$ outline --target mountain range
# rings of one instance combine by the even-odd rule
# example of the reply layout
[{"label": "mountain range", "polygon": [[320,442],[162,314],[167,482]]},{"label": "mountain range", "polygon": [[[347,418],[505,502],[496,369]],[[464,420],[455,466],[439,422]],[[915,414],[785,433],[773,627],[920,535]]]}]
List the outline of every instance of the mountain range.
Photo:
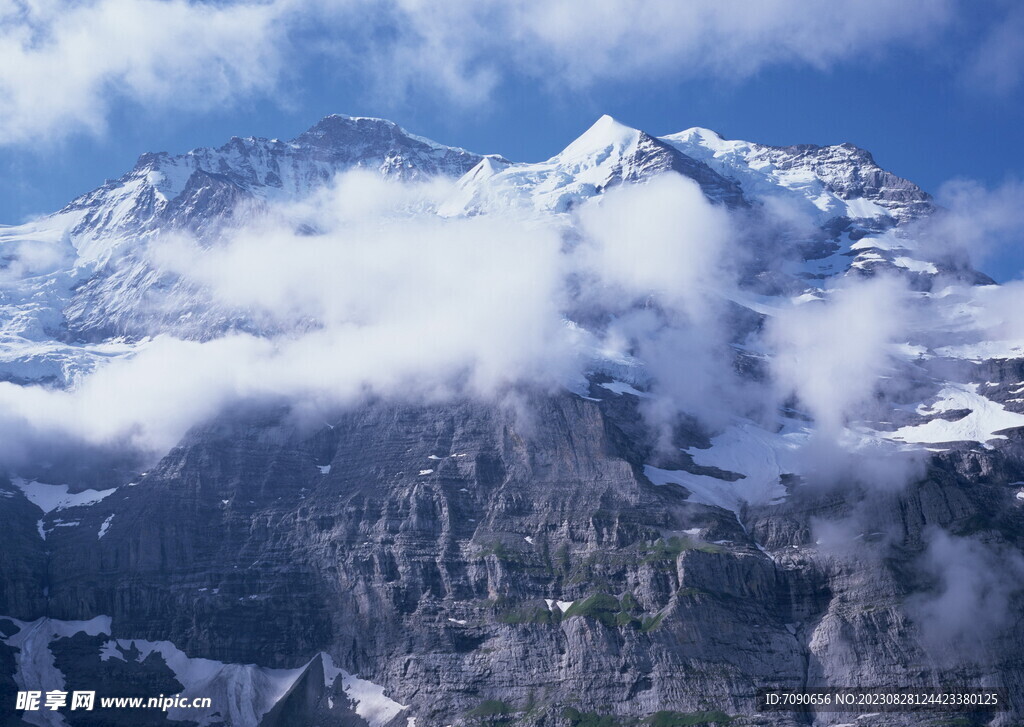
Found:
[{"label": "mountain range", "polygon": [[[994,284],[945,233],[949,216],[922,188],[878,166],[869,152],[850,144],[777,147],[728,139],[701,127],[657,138],[605,116],[548,161],[518,162],[434,143],[385,120],[333,115],[289,141],[248,138],[179,155],[143,153],[134,168],[44,217],[0,230],[0,419],[12,444],[0,449],[0,519],[7,538],[0,556],[0,724],[405,727],[488,724],[572,727],[634,725],[1012,725],[1024,718],[1020,577],[1024,571],[1024,332],[1015,330],[1014,288]],[[570,270],[557,283],[558,319],[528,358],[514,324],[498,334],[515,342],[501,357],[525,360],[514,379],[481,393],[478,355],[438,384],[414,354],[411,375],[323,405],[319,367],[298,384],[231,383],[232,393],[179,386],[173,360],[155,383],[112,374],[169,349],[196,352],[237,340],[260,362],[297,348],[281,365],[318,358],[344,372],[363,330],[388,330],[387,308],[430,312],[435,289],[468,286],[478,268],[460,268],[411,303],[396,287],[364,311],[358,278],[391,280],[372,260],[414,261],[427,279],[437,270],[431,254],[403,242],[389,259],[390,231],[413,225],[428,241],[472,233],[464,255],[511,229],[531,261],[533,240],[556,240],[549,259]],[[1010,699],[1005,711],[758,713],[757,689],[830,687],[1004,688]],[[115,696],[210,695],[210,710],[6,713],[17,690],[66,687]],[[144,425],[173,432],[171,446],[141,448],[131,427],[105,434],[89,423],[99,409],[112,422],[139,399],[180,396],[210,401],[180,435],[158,404]],[[311,306],[300,283],[266,308],[230,286],[301,257],[304,239],[314,244]],[[665,266],[644,267],[645,234],[664,235],[670,248],[703,219],[682,268],[699,272],[642,290]],[[385,359],[455,346],[404,330]],[[572,348],[550,379],[518,375],[563,345]],[[492,310],[533,306],[532,292],[512,286]],[[591,242],[620,228],[628,225],[616,257]],[[225,275],[208,278],[190,260],[227,260]],[[365,269],[331,268],[338,247]],[[391,195],[398,206],[378,216],[373,200]],[[350,200],[372,211],[334,217]],[[271,229],[274,254],[253,241]]]}]

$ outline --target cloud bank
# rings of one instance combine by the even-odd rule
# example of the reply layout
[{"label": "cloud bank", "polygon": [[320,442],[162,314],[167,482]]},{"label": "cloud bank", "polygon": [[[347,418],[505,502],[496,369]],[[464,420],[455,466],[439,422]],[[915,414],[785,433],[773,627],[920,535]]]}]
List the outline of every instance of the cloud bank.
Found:
[{"label": "cloud bank", "polygon": [[0,144],[59,140],[75,133],[102,133],[110,116],[125,103],[150,109],[205,110],[284,94],[291,73],[311,62],[339,67],[380,96],[394,100],[421,93],[472,106],[488,102],[503,81],[516,76],[546,83],[553,91],[584,90],[598,83],[645,76],[745,78],[766,67],[783,64],[826,68],[847,60],[882,54],[890,47],[926,42],[947,27],[955,14],[953,0],[843,0],[810,6],[803,0],[698,0],[682,3],[666,0],[602,0],[583,5],[573,0],[491,2],[400,0],[385,4],[362,0],[242,0],[214,3],[189,0],[3,0],[0,13]]},{"label": "cloud bank", "polygon": [[465,396],[499,400],[521,386],[545,390],[585,389],[585,375],[597,357],[645,359],[658,406],[651,405],[649,416],[666,427],[681,410],[717,422],[727,416],[735,382],[722,307],[734,276],[722,260],[734,231],[729,213],[706,200],[695,181],[667,174],[639,186],[624,185],[581,207],[578,218],[562,219],[499,214],[447,218],[435,211],[455,189],[450,180],[398,184],[366,170],[340,174],[334,184],[298,202],[282,203],[212,243],[172,232],[149,243],[147,254],[153,268],[180,281],[149,298],[137,315],[176,318],[200,304],[226,313],[225,320],[250,320],[263,336],[226,328],[207,341],[181,340],[165,334],[141,345],[134,356],[113,361],[64,390],[0,382],[0,409],[13,421],[7,429],[45,432],[89,447],[129,447],[158,456],[177,443],[189,428],[239,401],[278,401],[326,409],[354,404],[371,396],[430,402]]},{"label": "cloud bank", "polygon": [[[343,405],[371,396],[432,400],[456,395],[495,396],[521,380],[540,387],[562,385],[579,369],[577,340],[582,334],[563,320],[564,266],[560,235],[551,226],[495,216],[449,219],[413,209],[429,202],[448,187],[444,184],[405,185],[385,182],[367,172],[344,175],[338,185],[299,205],[286,205],[207,248],[182,235],[161,239],[149,252],[157,269],[177,275],[222,309],[242,312],[270,332],[266,337],[227,330],[205,343],[158,335],[131,358],[116,360],[64,391],[0,383],[0,409],[37,427],[98,445],[119,442],[158,454],[175,444],[189,427],[210,417],[234,401],[275,400]],[[196,301],[177,298],[160,304],[190,306]]]},{"label": "cloud bank", "polygon": [[[520,388],[586,390],[586,374],[615,362],[643,362],[635,371],[652,395],[641,402],[644,415],[666,443],[680,416],[694,417],[710,431],[720,431],[740,417],[773,418],[779,404],[794,399],[813,417],[823,462],[839,463],[848,423],[870,411],[881,378],[892,371],[892,343],[904,337],[908,319],[890,313],[905,308],[906,289],[893,279],[850,280],[822,300],[777,310],[763,328],[751,310],[736,320],[739,270],[744,264],[746,213],[735,215],[707,200],[695,181],[670,173],[642,183],[617,187],[579,207],[570,217],[539,218],[512,213],[446,218],[435,213],[456,189],[450,180],[398,184],[367,171],[351,171],[303,200],[278,204],[212,243],[169,232],[149,243],[146,254],[153,269],[180,282],[154,288],[137,315],[172,321],[206,307],[223,314],[218,320],[249,322],[210,331],[213,339],[202,342],[161,335],[64,390],[0,383],[0,409],[27,431],[49,432],[88,447],[130,447],[157,457],[179,441],[188,429],[238,401],[278,401],[328,410],[376,397],[432,402],[462,396],[499,400]],[[769,383],[737,372],[736,344],[769,354]],[[879,472],[906,470],[880,459]]]}]

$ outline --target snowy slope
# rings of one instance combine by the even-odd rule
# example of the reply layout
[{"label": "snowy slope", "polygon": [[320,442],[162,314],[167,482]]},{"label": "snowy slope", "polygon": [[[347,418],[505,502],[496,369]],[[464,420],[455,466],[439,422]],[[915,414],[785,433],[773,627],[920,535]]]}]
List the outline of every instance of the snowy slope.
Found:
[{"label": "snowy slope", "polygon": [[498,164],[489,159],[483,160],[461,180],[461,192],[442,209],[442,214],[450,215],[512,209],[526,209],[546,213],[562,213],[618,184],[639,181],[664,172],[673,171],[695,180],[710,199],[736,206],[745,202],[736,184],[716,173],[713,169],[643,132],[624,125],[606,114],[556,156],[540,163]]},{"label": "snowy slope", "polygon": [[[178,287],[174,279],[154,269],[144,254],[147,241],[157,233],[180,229],[209,237],[236,215],[251,214],[269,202],[299,200],[329,183],[338,173],[352,169],[370,169],[389,179],[413,180],[437,176],[460,177],[485,157],[407,133],[393,122],[380,119],[332,115],[290,141],[235,137],[219,148],[199,148],[180,155],[144,153],[130,172],[70,202],[61,211],[18,226],[0,228],[0,381],[41,382],[66,385],[109,358],[130,352],[132,340],[166,330],[185,337],[205,337],[216,331],[246,324],[228,312],[212,310],[199,292]],[[501,157],[487,157],[488,163],[503,164]]]},{"label": "snowy slope", "polygon": [[844,216],[853,219],[876,219],[888,217],[897,222],[904,222],[930,213],[933,208],[930,196],[914,184],[878,167],[869,152],[847,143],[830,146],[801,145],[786,147],[776,147],[736,140],[727,140],[709,129],[694,127],[675,134],[664,136],[661,140],[704,162],[724,176],[739,180],[747,196],[758,197],[793,192],[792,198],[801,200],[828,217]]},{"label": "snowy slope", "polygon": [[908,228],[935,210],[931,197],[917,185],[877,166],[870,153],[849,143],[828,146],[804,145],[776,147],[738,140],[729,140],[708,129],[694,127],[659,139],[712,168],[718,173],[740,185],[747,199],[814,220],[819,228],[831,232],[816,249],[808,248],[803,265],[797,264],[792,271],[806,279],[825,278],[851,270],[869,274],[884,272],[922,276],[921,286],[928,286],[927,279],[937,273],[960,277],[971,283],[988,282],[986,277],[935,255],[920,246]]}]

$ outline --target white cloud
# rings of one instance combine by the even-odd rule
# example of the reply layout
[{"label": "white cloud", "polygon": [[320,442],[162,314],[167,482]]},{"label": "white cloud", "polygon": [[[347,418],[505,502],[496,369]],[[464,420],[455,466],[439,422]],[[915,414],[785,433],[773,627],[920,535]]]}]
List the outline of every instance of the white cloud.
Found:
[{"label": "white cloud", "polygon": [[906,316],[900,312],[905,310],[906,290],[903,283],[896,279],[878,277],[872,279],[847,281],[846,285],[833,291],[829,300],[804,303],[781,311],[768,322],[767,338],[776,352],[771,361],[772,372],[784,398],[794,393],[814,419],[819,432],[834,442],[840,436],[848,420],[860,413],[875,392],[879,377],[892,368],[892,344],[905,334]]},{"label": "white cloud", "polygon": [[673,174],[657,177],[644,185],[627,186],[582,211],[580,216],[581,230],[591,243],[580,250],[586,266],[596,271],[601,280],[622,290],[630,299],[656,295],[664,302],[693,314],[707,301],[709,293],[716,292],[723,277],[722,256],[732,232],[729,217],[726,211],[709,203],[696,183],[688,178]]},{"label": "white cloud", "polygon": [[925,42],[949,22],[953,14],[953,0],[908,0],[898,3],[876,0],[846,1],[813,4],[802,0],[693,0],[684,3],[673,0],[596,0],[585,3],[574,0],[475,2],[468,0],[432,4],[423,0],[397,0],[392,25],[400,42],[381,49],[374,61],[393,89],[404,90],[423,84],[446,91],[465,101],[483,100],[508,69],[539,79],[553,88],[585,88],[601,81],[636,78],[648,75],[691,77],[706,75],[729,78],[748,77],[767,65],[799,64],[822,68],[854,58],[860,62],[892,45]]},{"label": "white cloud", "polygon": [[937,213],[921,221],[912,234],[919,235],[931,254],[952,256],[970,261],[976,267],[1003,249],[1020,246],[1024,239],[1024,184],[1011,180],[991,189],[974,180],[954,179],[942,185],[935,198],[941,208]]},{"label": "white cloud", "polygon": [[589,307],[608,309],[613,320],[606,333],[605,349],[634,354],[644,361],[652,377],[652,389],[658,397],[644,401],[647,417],[665,432],[681,411],[698,417],[714,428],[734,413],[739,383],[733,372],[729,342],[730,328],[724,319],[725,298],[735,287],[734,273],[725,263],[725,252],[738,250],[737,233],[726,209],[710,204],[694,181],[672,174],[658,177],[643,185],[626,186],[609,192],[599,203],[582,208],[578,224],[585,241],[576,251],[575,268],[585,276],[592,276],[592,288],[584,287],[580,297]]},{"label": "white cloud", "polygon": [[922,39],[947,20],[952,6],[947,2],[904,2],[895,4],[881,0],[811,4],[798,0],[699,0],[683,3],[666,0],[643,0],[627,3],[609,0],[587,3],[585,9],[572,0],[558,0],[541,4],[521,2],[512,5],[521,30],[517,39],[524,40],[536,63],[542,54],[553,54],[552,61],[572,78],[585,85],[596,78],[625,77],[640,72],[710,73],[727,76],[748,75],[769,64],[795,62],[822,68],[849,57],[874,52],[892,42]]},{"label": "white cloud", "polygon": [[[297,406],[318,402],[329,408],[351,404],[368,395],[421,401],[463,396],[498,398],[521,381],[542,389],[569,383],[578,372],[578,330],[563,322],[565,262],[556,228],[495,216],[449,219],[415,209],[429,204],[445,185],[388,183],[365,172],[345,175],[336,187],[298,205],[284,206],[208,249],[180,236],[155,244],[151,257],[163,270],[173,272],[206,290],[215,305],[244,312],[285,332],[265,338],[231,333],[203,343],[159,336],[131,358],[117,360],[84,377],[69,391],[0,383],[0,411],[33,429],[96,445],[128,444],[151,453],[166,451],[191,427],[236,401],[284,401]],[[313,222],[318,234],[295,233],[296,221]]]},{"label": "white cloud", "polygon": [[[0,409],[23,425],[4,424],[7,431],[54,432],[64,440],[103,447],[126,443],[156,455],[174,444],[190,428],[234,402],[279,400],[295,405],[345,406],[369,395],[420,401],[466,396],[497,400],[521,386],[552,390],[579,385],[596,349],[615,346],[646,359],[661,406],[648,412],[656,424],[666,425],[681,411],[710,418],[727,418],[730,401],[723,392],[734,385],[719,292],[733,284],[720,262],[732,230],[728,214],[706,200],[693,182],[670,174],[639,187],[624,186],[583,207],[578,232],[567,235],[566,220],[517,218],[506,214],[444,219],[433,211],[452,189],[452,182],[390,183],[366,171],[343,174],[334,186],[300,202],[280,206],[206,248],[188,237],[170,236],[150,243],[150,261],[202,290],[201,299],[229,313],[237,312],[278,333],[264,337],[232,333],[203,343],[162,336],[143,346],[133,358],[118,360],[81,379],[68,391],[0,383]],[[181,287],[169,289],[166,300],[149,301],[155,308],[193,305],[194,299],[181,299]],[[566,321],[577,313],[590,323],[591,331]]]},{"label": "white cloud", "polygon": [[604,81],[656,76],[744,78],[769,65],[798,64],[819,68],[880,53],[891,46],[927,41],[950,22],[953,0],[842,0],[813,4],[800,0],[601,0],[586,3],[570,0],[492,2],[403,0],[385,4],[364,0],[243,0],[212,3],[189,0],[7,0],[0,5],[0,143],[59,139],[78,132],[102,133],[113,110],[126,101],[153,111],[215,108],[257,96],[285,96],[283,80],[307,63],[328,60],[379,94],[397,100],[437,94],[466,106],[490,101],[502,80],[514,76],[543,81],[551,90],[583,89]]},{"label": "white cloud", "polygon": [[810,484],[825,488],[856,483],[874,491],[896,490],[924,475],[924,453],[907,451],[873,435],[865,435],[862,424],[889,417],[893,403],[902,400],[915,385],[914,373],[908,372],[898,346],[928,322],[933,313],[911,294],[904,279],[885,276],[866,278],[852,276],[840,280],[837,286],[825,291],[825,299],[792,304],[774,313],[766,322],[762,338],[770,351],[769,365],[776,401],[769,409],[792,404],[812,418],[812,434],[799,454],[802,472]]},{"label": "white cloud", "polygon": [[[743,320],[747,345],[775,350],[768,360],[777,390],[736,374],[734,360],[736,271],[731,268],[746,245],[747,212],[733,214],[707,200],[694,182],[670,173],[637,185],[623,185],[581,205],[571,217],[520,218],[510,213],[446,218],[434,213],[456,189],[451,180],[401,184],[355,170],[305,200],[278,205],[207,247],[186,236],[167,236],[146,244],[156,269],[180,276],[194,287],[160,287],[146,303],[168,320],[193,309],[199,299],[226,319],[256,321],[268,338],[212,331],[209,343],[158,338],[131,359],[115,361],[64,391],[0,384],[0,408],[33,428],[104,447],[126,442],[156,454],[174,444],[188,428],[241,399],[346,406],[368,396],[432,401],[462,396],[499,400],[522,385],[553,390],[578,385],[599,350],[606,362],[639,358],[652,394],[641,403],[649,422],[664,435],[684,414],[716,429],[738,416],[758,416],[794,393],[814,419],[821,437],[814,443],[822,461],[865,473],[871,468],[843,455],[848,422],[869,415],[883,374],[895,374],[892,344],[916,326],[905,288],[893,279],[849,280],[822,300],[793,306],[771,315],[759,340],[752,315]],[[879,465],[870,479],[880,481],[900,470],[882,451],[868,454]]]},{"label": "white cloud", "polygon": [[[973,337],[985,341],[1010,341],[1017,343],[1024,339],[1024,319],[1019,312],[1024,309],[1024,280],[1015,280],[1001,285],[981,287],[974,289],[964,320],[969,321],[970,329]],[[958,296],[950,296],[956,305]]]},{"label": "white cloud", "polygon": [[208,109],[275,88],[280,77],[283,45],[287,39],[280,21],[284,7],[281,3],[210,4],[177,0],[8,0],[0,6],[0,139],[6,144],[42,139],[58,140],[76,132],[102,133],[114,106],[125,100],[152,107]]}]

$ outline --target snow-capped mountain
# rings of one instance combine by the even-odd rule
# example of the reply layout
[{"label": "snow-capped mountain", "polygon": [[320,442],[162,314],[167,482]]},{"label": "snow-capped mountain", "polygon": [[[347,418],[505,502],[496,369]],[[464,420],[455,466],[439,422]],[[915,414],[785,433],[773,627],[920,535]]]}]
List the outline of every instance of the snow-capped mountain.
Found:
[{"label": "snow-capped mountain", "polygon": [[930,213],[934,210],[930,196],[913,183],[878,167],[869,152],[847,143],[824,147],[809,145],[775,147],[737,140],[725,140],[714,131],[697,127],[663,137],[662,141],[703,162],[727,177],[738,180],[749,197],[758,198],[788,192],[812,205],[827,216],[854,219],[872,219],[888,217],[898,222],[906,222]]},{"label": "snow-capped mountain", "polygon": [[[221,702],[201,712],[171,711],[174,720],[235,727],[414,727],[519,723],[525,727],[668,724],[911,726],[919,715],[822,713],[804,720],[756,713],[753,694],[761,686],[1000,686],[1012,691],[1009,712],[981,711],[970,724],[1010,727],[1024,713],[1018,581],[1024,570],[1024,341],[1008,291],[934,243],[929,223],[941,213],[927,193],[851,145],[775,147],[729,139],[701,127],[658,138],[604,116],[552,159],[523,163],[437,144],[381,119],[330,116],[291,141],[235,138],[220,148],[141,156],[135,169],[31,223],[0,229],[0,394],[24,420],[0,486],[0,710],[10,690],[68,685],[214,697]],[[324,191],[365,194],[334,182],[354,169],[396,182],[430,182],[439,196],[418,201],[413,233],[402,214],[383,214],[334,236],[278,211],[301,207]],[[690,251],[646,266],[640,232],[609,253],[605,236],[622,201],[653,193],[669,208],[689,194],[683,214],[664,215],[669,249],[693,216],[701,216]],[[233,299],[149,253],[178,235],[206,254],[231,249],[221,279],[266,274]],[[550,361],[559,378],[486,387],[492,361]],[[949,619],[953,654],[937,648],[928,626],[960,602],[989,617]],[[134,443],[139,429],[178,433],[156,456]],[[363,361],[387,369],[381,389],[347,380]],[[294,257],[301,261],[298,285],[260,288]],[[288,233],[269,257],[258,232],[268,219]],[[146,356],[148,381],[103,373]],[[119,420],[121,406],[137,396],[148,421]],[[937,568],[948,560],[971,586],[965,595]],[[502,274],[530,254],[538,264],[519,278]],[[470,338],[444,335],[464,318],[478,324]],[[300,314],[267,318],[264,298]],[[511,253],[497,245],[508,226],[518,230]],[[152,400],[188,398],[187,415]],[[324,390],[350,384],[355,393],[329,400]],[[358,298],[372,296],[385,311],[378,319]],[[231,266],[249,254],[266,256],[240,272]],[[477,336],[498,354],[482,364]],[[202,350],[217,366],[189,368]]]},{"label": "snow-capped mountain", "polygon": [[74,222],[68,232],[82,261],[106,261],[114,252],[111,241],[135,237],[155,230],[179,227],[195,231],[219,223],[239,212],[239,207],[250,208],[272,200],[300,198],[330,182],[340,172],[356,168],[373,170],[388,178],[412,180],[441,175],[458,178],[482,160],[482,156],[412,135],[388,120],[331,115],[290,141],[235,137],[219,148],[198,148],[181,155],[144,153],[132,170],[71,202],[56,215]]},{"label": "snow-capped mountain", "polygon": [[[440,175],[458,178],[486,157],[414,136],[387,120],[331,115],[291,141],[236,137],[217,149],[200,148],[181,155],[146,153],[127,174],[75,199],[58,212],[23,225],[0,228],[0,242],[7,250],[36,252],[39,262],[8,281],[3,295],[3,378],[8,380],[67,382],[124,347],[118,340],[125,336],[136,339],[170,329],[186,337],[202,337],[231,326],[245,328],[246,322],[232,312],[210,311],[202,294],[181,287],[145,260],[146,244],[155,234],[177,230],[210,237],[237,216],[256,214],[270,202],[301,199],[330,183],[339,173],[354,169],[372,170],[389,179],[416,180]],[[155,299],[177,299],[171,306],[152,307]],[[505,162],[499,157],[487,157],[495,163]]]},{"label": "snow-capped mountain", "polygon": [[878,167],[868,152],[852,145],[773,147],[742,141],[725,140],[712,131],[696,127],[658,139],[605,116],[556,156],[541,163],[499,164],[487,158],[460,180],[461,191],[442,210],[443,215],[523,208],[546,214],[562,213],[616,185],[648,178],[671,170],[696,181],[709,199],[732,207],[779,208],[814,219],[816,229],[809,235],[790,234],[786,249],[776,251],[790,258],[789,272],[806,281],[821,280],[856,269],[867,272],[886,270],[927,278],[935,274],[962,275],[975,282],[987,282],[985,276],[931,255],[903,230],[935,211],[930,196],[916,185]]},{"label": "snow-capped mountain", "polygon": [[[484,156],[417,137],[386,120],[331,115],[291,141],[235,138],[218,149],[200,148],[182,155],[144,154],[132,171],[75,200],[51,216],[0,231],[0,242],[15,253],[31,248],[35,265],[19,269],[5,281],[2,374],[6,380],[66,385],[113,358],[128,355],[158,334],[205,341],[238,330],[263,335],[273,331],[252,310],[217,303],[206,291],[155,264],[147,252],[153,239],[183,231],[210,245],[241,220],[257,218],[273,205],[304,200],[350,169],[368,169],[386,179],[413,181],[442,177],[457,180],[454,191],[434,208],[442,218],[514,213],[540,219],[556,219],[569,231],[579,208],[598,203],[609,190],[675,173],[694,181],[710,202],[743,216],[745,227],[760,231],[745,242],[743,294],[733,300],[757,319],[791,300],[816,300],[840,276],[903,275],[917,291],[930,291],[934,281],[991,282],[982,274],[930,252],[919,225],[936,212],[930,197],[916,185],[878,167],[867,152],[851,145],[775,147],[725,139],[701,127],[658,138],[604,116],[551,160],[516,164],[496,155]],[[912,350],[931,354],[971,340],[955,323],[934,323],[918,332]],[[617,371],[622,363],[596,361],[597,370]],[[803,221],[797,228],[784,224],[795,215]]]},{"label": "snow-capped mountain", "polygon": [[675,172],[696,181],[709,199],[732,206],[747,204],[739,185],[718,173],[706,164],[641,131],[630,128],[605,115],[561,152],[547,161],[533,164],[499,164],[491,159],[482,160],[461,182],[462,193],[442,209],[445,214],[477,213],[490,209],[528,208],[547,213],[562,213],[616,185],[643,180],[664,172]]},{"label": "snow-capped mountain", "polygon": [[[560,215],[618,185],[673,172],[695,180],[709,199],[732,208],[764,209],[765,205],[789,204],[816,221],[815,232],[791,238],[779,253],[789,261],[785,272],[797,282],[770,282],[794,292],[850,270],[896,269],[920,277],[957,272],[980,282],[985,278],[932,259],[899,231],[932,209],[929,196],[914,185],[876,167],[868,153],[851,146],[778,148],[724,140],[708,130],[693,129],[658,139],[605,116],[553,158],[541,163],[512,163],[500,157],[475,154],[418,137],[385,120],[331,115],[291,141],[234,138],[218,149],[200,148],[181,155],[143,154],[134,169],[73,201],[55,214],[21,226],[0,229],[0,245],[46,249],[46,263],[8,286],[6,334],[11,346],[30,341],[34,366],[8,365],[7,378],[69,380],[71,361],[95,361],[94,346],[115,337],[138,338],[167,331],[184,337],[201,337],[232,328],[253,328],[243,312],[214,310],[200,292],[183,288],[145,258],[146,243],[155,235],[181,229],[210,239],[224,226],[258,213],[270,203],[302,199],[348,169],[372,169],[388,179],[412,180],[441,175],[460,179],[457,192],[438,208],[443,216],[478,214],[489,209],[515,209]],[[87,342],[87,348],[62,349],[52,341]]]}]

